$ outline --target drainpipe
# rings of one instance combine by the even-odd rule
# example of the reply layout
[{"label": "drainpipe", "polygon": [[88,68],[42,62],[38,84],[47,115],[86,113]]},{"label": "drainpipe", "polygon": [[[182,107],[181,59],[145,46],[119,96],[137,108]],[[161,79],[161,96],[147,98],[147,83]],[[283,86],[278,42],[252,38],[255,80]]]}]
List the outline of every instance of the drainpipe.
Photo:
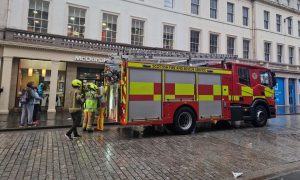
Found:
[{"label": "drainpipe", "polygon": [[253,46],[252,51],[253,49],[252,55],[252,59],[257,60],[258,60],[257,57],[257,49],[256,34],[256,16],[255,1],[257,0],[251,0],[252,18],[252,26],[251,30],[252,38],[252,48]]}]

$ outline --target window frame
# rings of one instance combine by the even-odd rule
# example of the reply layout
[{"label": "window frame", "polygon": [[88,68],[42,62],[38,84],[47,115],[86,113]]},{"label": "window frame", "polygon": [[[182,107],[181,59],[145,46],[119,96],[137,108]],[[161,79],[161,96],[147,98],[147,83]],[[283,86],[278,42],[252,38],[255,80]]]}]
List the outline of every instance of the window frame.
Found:
[{"label": "window frame", "polygon": [[[235,54],[236,46],[236,37],[231,36],[227,36],[227,54],[234,55]],[[230,45],[233,45],[231,48]],[[231,41],[233,42],[230,42]]]},{"label": "window frame", "polygon": [[[272,46],[271,42],[264,42],[264,60],[268,62],[270,62],[271,58],[271,52],[272,54],[271,49],[271,44]],[[268,45],[268,53],[266,50],[266,45]],[[268,57],[268,59],[265,58]],[[266,56],[267,55],[269,56]]]},{"label": "window frame", "polygon": [[[117,42],[118,24],[119,15],[112,13],[108,12],[104,12],[102,13],[101,32],[101,41],[106,42],[110,42],[115,43]],[[105,32],[106,34],[106,36],[102,36],[104,35]],[[106,19],[103,17],[107,16]],[[108,28],[111,27],[113,28]],[[115,18],[117,19],[114,19]]]},{"label": "window frame", "polygon": [[[191,0],[191,14],[198,15],[199,15],[200,0]],[[194,12],[193,13],[194,8],[192,7],[196,7],[196,10],[198,11]],[[194,3],[194,1],[197,1],[199,3]]]},{"label": "window frame", "polygon": [[270,13],[271,12],[264,10],[264,11],[264,29],[269,29]]},{"label": "window frame", "polygon": [[300,19],[298,22],[298,37],[300,37]]},{"label": "window frame", "polygon": [[282,30],[282,15],[276,14],[276,28],[277,32],[281,32]]},{"label": "window frame", "polygon": [[277,44],[277,62],[279,63],[283,63],[283,60],[282,62],[283,58],[283,44]]},{"label": "window frame", "polygon": [[294,55],[295,51],[295,47],[294,46],[290,46],[289,45],[288,50],[289,64],[293,65],[294,63],[295,53]]},{"label": "window frame", "polygon": [[[228,2],[227,3],[227,22],[234,23],[234,3]],[[231,7],[233,9],[228,9]],[[231,12],[228,10],[233,10]]]},{"label": "window frame", "polygon": [[[67,32],[67,36],[71,37],[84,38],[86,30],[86,26],[87,20],[86,22],[87,16],[87,9],[82,7],[80,7],[73,5],[69,5],[68,8],[68,15]],[[79,29],[78,35],[74,35],[74,31],[75,33],[77,28],[77,30]],[[71,13],[71,9],[72,7],[74,11],[72,12]],[[76,18],[78,18],[78,23],[75,21],[77,21]],[[82,13],[84,13],[84,16],[82,16]],[[82,22],[82,19],[84,19],[84,22]],[[73,16],[73,20],[72,18]],[[72,22],[74,23],[71,23]]]},{"label": "window frame", "polygon": [[[190,32],[190,52],[196,52],[196,53],[200,51],[200,31],[198,30],[191,29]],[[197,33],[198,37],[194,38],[192,36],[193,33]],[[198,42],[192,42],[193,39],[198,39]]]},{"label": "window frame", "polygon": [[[145,37],[144,38],[145,34],[145,20],[138,19],[136,18],[132,18],[131,21],[131,45],[142,46],[143,46]],[[139,28],[139,32],[138,34],[135,30],[135,32],[133,32],[134,28],[136,30],[138,28]],[[134,25],[138,25],[138,27],[134,27]],[[140,39],[138,41],[134,40],[136,39]]]},{"label": "window frame", "polygon": [[[219,39],[219,34],[215,33],[210,33],[209,36],[209,52],[212,54],[217,54],[218,53]],[[212,44],[212,36],[216,37],[216,44]],[[215,52],[211,51],[214,50],[214,49],[211,48],[215,48],[215,50]]]},{"label": "window frame", "polygon": [[[244,7],[243,5],[242,9],[243,17],[243,25],[245,26],[249,26],[249,8],[248,7]],[[246,13],[247,16],[245,16],[245,11]]]},{"label": "window frame", "polygon": [[289,35],[292,35],[293,33],[293,23],[292,18],[287,18],[288,32]]},{"label": "window frame", "polygon": [[[164,0],[164,6],[165,8],[169,8],[173,9],[174,7],[175,2],[174,1],[176,0]],[[172,5],[167,5],[170,4]],[[167,4],[166,5],[166,3],[167,3]]]},{"label": "window frame", "polygon": [[[217,13],[218,9],[218,0],[210,0],[210,18],[215,19],[219,18],[218,17],[218,11]],[[215,5],[214,3],[215,6],[212,6],[213,3],[211,2],[215,2]]]},{"label": "window frame", "polygon": [[[250,40],[248,39],[243,39],[243,58],[245,59],[249,59],[250,55],[249,57],[250,53]],[[247,42],[247,46],[245,46],[245,42]],[[247,47],[247,50],[245,50],[245,47]],[[244,53],[248,52],[247,53],[247,54]]]},{"label": "window frame", "polygon": [[[175,37],[175,27],[174,25],[164,24],[163,25],[163,48],[168,49],[174,49]],[[168,28],[172,29],[172,32],[166,32],[164,31],[168,29],[165,28]],[[165,44],[165,42],[168,43],[166,42],[171,42],[171,44],[169,45]],[[168,38],[168,37],[172,37],[173,38]]]},{"label": "window frame", "polygon": [[[29,3],[27,15],[27,30],[31,32],[44,33],[48,33],[49,20],[50,2],[51,1],[41,0],[29,0]],[[38,8],[38,2],[40,2],[41,7],[40,7],[41,9]],[[32,1],[34,5],[34,9],[31,8],[32,3]],[[40,11],[40,17],[36,17],[39,13]],[[31,21],[34,24],[30,25]],[[45,27],[42,26],[46,25],[45,26]],[[44,16],[45,14],[45,18]]]}]

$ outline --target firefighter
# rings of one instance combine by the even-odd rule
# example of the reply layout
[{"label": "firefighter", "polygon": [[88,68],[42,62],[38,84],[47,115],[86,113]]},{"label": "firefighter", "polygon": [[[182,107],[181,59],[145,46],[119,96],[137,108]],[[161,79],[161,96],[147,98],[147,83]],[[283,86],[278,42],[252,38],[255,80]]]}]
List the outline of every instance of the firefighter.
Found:
[{"label": "firefighter", "polygon": [[84,112],[84,115],[83,130],[84,131],[92,132],[92,125],[95,114],[95,112],[97,108],[97,98],[100,96],[97,94],[98,86],[92,83],[87,84],[87,88],[85,94]]},{"label": "firefighter", "polygon": [[70,92],[70,98],[71,100],[70,105],[69,112],[71,115],[73,122],[71,129],[67,132],[65,136],[69,139],[71,140],[73,139],[71,136],[72,132],[74,134],[74,138],[77,138],[82,137],[78,134],[77,130],[77,126],[80,124],[82,116],[82,109],[81,107],[83,102],[81,89],[82,85],[82,83],[80,80],[76,79],[74,79],[71,84],[72,84],[73,89]]},{"label": "firefighter", "polygon": [[100,102],[99,115],[97,121],[97,127],[94,129],[97,131],[103,131],[104,129],[104,123],[106,107],[107,106],[106,102],[108,86],[107,85],[103,85],[99,87],[100,95]]}]

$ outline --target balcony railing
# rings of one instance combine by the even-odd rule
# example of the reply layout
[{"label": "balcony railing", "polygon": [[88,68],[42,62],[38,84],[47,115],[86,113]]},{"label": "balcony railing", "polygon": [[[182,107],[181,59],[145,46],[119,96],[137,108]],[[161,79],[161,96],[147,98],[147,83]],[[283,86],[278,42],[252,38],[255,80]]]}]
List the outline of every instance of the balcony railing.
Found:
[{"label": "balcony railing", "polygon": [[111,43],[94,40],[78,38],[64,36],[49,34],[44,34],[14,29],[5,29],[0,31],[0,40],[12,42],[28,43],[29,44],[49,46],[66,48],[84,50],[94,51],[109,52],[115,53],[124,50],[150,50],[169,51],[169,49],[158,48],[146,47],[136,46],[128,44],[116,43]]}]

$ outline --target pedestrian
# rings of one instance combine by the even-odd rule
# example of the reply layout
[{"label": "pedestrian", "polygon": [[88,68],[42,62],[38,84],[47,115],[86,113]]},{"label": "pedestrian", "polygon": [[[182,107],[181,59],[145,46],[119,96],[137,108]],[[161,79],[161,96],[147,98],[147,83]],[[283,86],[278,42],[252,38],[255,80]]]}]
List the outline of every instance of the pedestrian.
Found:
[{"label": "pedestrian", "polygon": [[33,115],[34,107],[34,99],[40,99],[40,97],[36,95],[33,89],[34,83],[34,82],[30,81],[32,82],[28,82],[26,88],[22,90],[21,99],[22,108],[22,112],[20,124],[20,127],[24,127],[26,121],[27,119],[27,124],[28,126],[32,126]]},{"label": "pedestrian", "polygon": [[97,85],[93,84],[94,83],[89,83],[87,92],[85,94],[84,112],[84,120],[82,125],[83,131],[93,132],[92,125],[93,121],[95,117],[95,112],[97,109],[97,104],[99,96],[97,93],[98,88]]},{"label": "pedestrian", "polygon": [[74,137],[73,135],[74,138],[78,138],[82,137],[78,134],[77,128],[79,125],[81,121],[82,113],[82,106],[83,102],[81,88],[82,90],[82,83],[80,80],[76,79],[75,78],[72,82],[72,86],[73,88],[70,92],[70,100],[69,112],[71,115],[73,121],[72,126],[65,136],[70,140],[74,139],[71,136],[73,132]]},{"label": "pedestrian", "polygon": [[38,93],[38,88],[36,87],[32,88],[34,89],[35,97],[40,97],[38,98],[34,98],[34,104],[33,119],[33,124],[36,125],[38,124],[38,121],[39,117],[38,116],[40,112],[41,108],[40,106],[41,100],[42,99]]}]

